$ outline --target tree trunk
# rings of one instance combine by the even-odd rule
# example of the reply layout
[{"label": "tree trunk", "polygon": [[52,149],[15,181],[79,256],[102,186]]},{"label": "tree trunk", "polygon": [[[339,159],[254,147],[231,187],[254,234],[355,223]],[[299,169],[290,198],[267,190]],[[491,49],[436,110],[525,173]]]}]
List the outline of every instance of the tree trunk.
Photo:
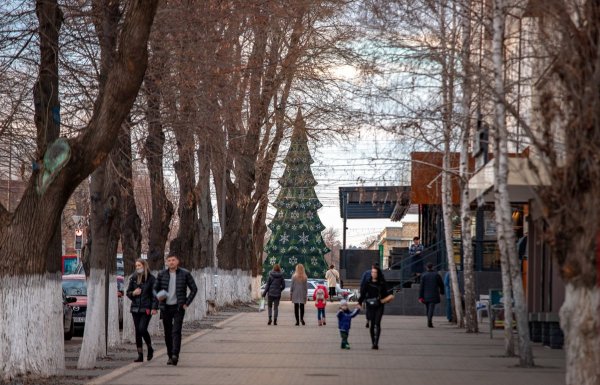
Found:
[{"label": "tree trunk", "polygon": [[[115,162],[119,179],[120,195],[119,209],[120,219],[121,244],[123,249],[124,275],[124,284],[127,285],[129,276],[134,272],[136,259],[140,258],[141,250],[141,221],[138,214],[134,194],[132,167],[131,130],[130,122],[128,122],[119,136],[119,148],[122,150],[117,152],[117,159]],[[127,296],[123,295],[122,311],[123,315],[123,320],[122,341],[131,342],[135,342],[134,327],[129,311],[131,302]]]},{"label": "tree trunk", "polygon": [[164,268],[165,247],[170,231],[170,224],[174,211],[173,205],[166,196],[163,168],[165,135],[162,126],[160,108],[160,94],[154,79],[153,63],[145,80],[147,103],[146,118],[148,122],[148,135],[146,139],[144,149],[150,181],[151,201],[152,210],[148,238],[148,260],[151,270],[156,271]]},{"label": "tree trunk", "polygon": [[78,363],[78,369],[85,369],[94,368],[97,357],[103,357],[106,353],[106,337],[105,330],[106,322],[105,318],[106,312],[106,287],[107,283],[106,276],[109,268],[108,263],[109,259],[106,254],[110,247],[110,235],[118,202],[116,197],[108,193],[105,182],[107,178],[107,163],[103,163],[91,176],[90,189],[91,204],[90,217],[91,239],[90,266],[89,278],[87,282],[87,300],[86,319],[83,340]]},{"label": "tree trunk", "polygon": [[[457,47],[453,31],[454,23],[447,29],[447,2],[444,1],[438,8],[440,24],[441,45],[445,51],[441,60],[442,102],[442,120],[444,140],[444,151],[442,175],[442,208],[444,227],[444,236],[452,289],[454,308],[459,329],[464,327],[462,307],[462,299],[456,266],[454,259],[452,214],[453,210],[450,155],[450,142],[454,125],[453,121],[455,77],[455,54],[452,48]],[[454,20],[456,12],[453,4],[452,20]]]},{"label": "tree trunk", "polygon": [[600,360],[600,290],[598,286],[590,288],[567,283],[565,294],[565,300],[560,310],[560,318],[561,328],[565,333],[566,369],[566,385],[598,385],[600,378],[600,368],[598,364]]},{"label": "tree trunk", "polygon": [[210,185],[210,159],[209,146],[207,145],[208,139],[199,142],[199,147],[197,152],[199,172],[195,192],[199,215],[198,222],[198,233],[195,239],[197,244],[194,248],[199,251],[196,253],[198,260],[195,265],[202,269],[208,267],[215,267],[214,255],[213,232],[213,225],[212,221],[213,215]]},{"label": "tree trunk", "polygon": [[[67,199],[59,199],[63,207],[48,207],[43,211],[45,216],[36,221],[38,198],[30,192],[28,199],[25,195],[13,213],[9,212],[0,204],[0,254],[4,263],[0,262],[0,346],[0,381],[30,372],[45,376],[58,374],[65,368],[62,312],[60,255],[61,251],[60,222],[61,212]],[[59,32],[64,17],[56,1],[36,2],[36,14],[39,22],[40,60],[38,79],[34,87],[34,119],[37,131],[37,147],[36,162],[40,162],[49,144],[56,140],[60,133],[59,102],[58,98],[59,76],[58,72]],[[39,231],[36,226],[50,226]],[[32,314],[31,309],[37,309]]]},{"label": "tree trunk", "polygon": [[179,202],[178,206],[179,230],[176,238],[171,241],[169,248],[170,253],[177,253],[180,258],[182,267],[192,270],[196,268],[197,258],[194,257],[194,252],[195,236],[197,232],[197,206],[195,190],[196,181],[195,180],[194,137],[189,128],[184,129],[180,127],[174,130],[177,143],[178,155],[179,159],[175,162],[174,166],[178,181],[179,187]]},{"label": "tree trunk", "polygon": [[503,56],[503,48],[506,11],[504,0],[494,0],[493,26],[492,57],[494,72],[495,112],[495,122],[494,139],[496,158],[494,159],[495,181],[494,190],[498,245],[500,250],[502,274],[504,317],[505,355],[510,356],[515,356],[512,328],[513,315],[511,271],[508,254],[508,244],[505,239],[507,227],[503,224],[504,219],[502,209],[501,184],[506,189],[506,170],[500,170],[501,163],[498,158],[501,154],[500,143],[501,129],[505,124],[504,87]]},{"label": "tree trunk", "polygon": [[[99,93],[91,119],[78,137],[53,143],[52,151],[47,151],[46,146],[38,144],[35,167],[19,204],[11,214],[0,204],[0,296],[3,310],[0,321],[0,375],[3,380],[27,373],[45,376],[59,373],[64,367],[62,328],[60,272],[48,272],[47,252],[56,229],[60,224],[61,212],[72,192],[106,157],[114,143],[114,139],[138,92],[146,66],[147,40],[154,16],[157,0],[139,0],[130,3],[125,14],[125,20],[121,27],[119,50],[116,61],[108,73]],[[47,16],[59,12],[55,1],[37,2],[40,10],[50,8],[50,13],[43,11]],[[52,31],[45,30],[49,23],[40,22],[40,43],[52,36]],[[44,128],[38,127],[38,138],[49,136]],[[39,309],[33,318],[28,309]],[[59,266],[61,261],[52,261],[51,266]],[[57,48],[57,40],[49,45]],[[41,154],[48,155],[47,159],[42,158]]]},{"label": "tree trunk", "polygon": [[475,304],[476,300],[475,291],[473,250],[471,228],[471,212],[468,187],[467,183],[470,176],[469,169],[469,152],[472,126],[471,111],[472,89],[471,84],[471,45],[472,41],[471,34],[471,0],[465,0],[461,10],[462,38],[461,50],[463,74],[463,80],[461,108],[462,127],[460,161],[461,209],[460,215],[461,219],[461,228],[463,255],[463,270],[464,284],[466,333],[478,333],[478,327]]},{"label": "tree trunk", "polygon": [[453,233],[452,212],[453,214],[451,187],[451,179],[449,173],[445,170],[449,170],[450,165],[449,158],[449,142],[447,142],[446,149],[443,160],[442,191],[443,222],[444,224],[444,235],[448,265],[448,270],[450,273],[454,310],[456,314],[457,326],[460,328],[464,327],[462,308],[462,300],[455,261],[454,260]]}]

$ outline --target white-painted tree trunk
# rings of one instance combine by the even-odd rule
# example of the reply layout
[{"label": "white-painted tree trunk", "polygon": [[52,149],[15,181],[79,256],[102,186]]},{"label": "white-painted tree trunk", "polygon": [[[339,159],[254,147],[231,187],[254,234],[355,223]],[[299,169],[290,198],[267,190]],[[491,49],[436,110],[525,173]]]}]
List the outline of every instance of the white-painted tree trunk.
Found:
[{"label": "white-painted tree trunk", "polygon": [[64,353],[64,340],[62,302],[62,284],[60,275],[45,274],[47,275],[15,276],[0,276],[0,382],[7,380],[24,373],[32,373],[43,376],[59,375],[65,368]]},{"label": "white-painted tree trunk", "polygon": [[105,356],[106,351],[105,330],[105,273],[103,269],[92,268],[87,283],[88,304],[87,305],[85,325],[83,340],[77,367],[80,369],[90,369],[94,367],[97,358]]},{"label": "white-painted tree trunk", "polygon": [[121,334],[121,341],[124,343],[135,343],[135,329],[132,316],[130,311],[131,305],[131,301],[125,294],[123,297],[123,328]]},{"label": "white-painted tree trunk", "polygon": [[118,313],[119,313],[118,302],[117,277],[114,273],[109,276],[109,315],[108,322],[109,320],[108,335],[108,347],[111,348],[117,347],[121,343],[119,325],[119,320]]},{"label": "white-painted tree trunk", "polygon": [[566,353],[566,385],[600,385],[600,287],[589,288],[585,287],[577,287],[567,282],[565,290],[565,300],[560,310],[560,322],[565,338],[564,348]]},{"label": "white-painted tree trunk", "polygon": [[205,296],[206,288],[206,271],[203,269],[195,269],[190,271],[195,281],[198,291],[196,296],[191,304],[186,311],[185,318],[186,321],[193,321],[200,320],[204,318],[206,314],[206,294]]},{"label": "white-painted tree trunk", "polygon": [[251,299],[253,300],[257,300],[261,298],[261,282],[262,276],[252,277],[251,288]]},{"label": "white-painted tree trunk", "polygon": [[237,302],[250,302],[252,299],[252,277],[251,272],[243,271],[239,269],[233,270],[225,270],[219,269],[217,277],[216,294],[215,303],[217,307],[233,304]]}]

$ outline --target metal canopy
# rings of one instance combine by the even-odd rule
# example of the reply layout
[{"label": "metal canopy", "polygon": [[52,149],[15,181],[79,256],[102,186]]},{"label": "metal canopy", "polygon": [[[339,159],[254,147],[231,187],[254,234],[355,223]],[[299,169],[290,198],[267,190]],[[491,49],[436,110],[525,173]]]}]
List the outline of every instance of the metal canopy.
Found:
[{"label": "metal canopy", "polygon": [[345,219],[369,219],[388,218],[394,221],[400,221],[410,206],[410,186],[363,186],[359,187],[339,187],[340,211],[341,217]]}]

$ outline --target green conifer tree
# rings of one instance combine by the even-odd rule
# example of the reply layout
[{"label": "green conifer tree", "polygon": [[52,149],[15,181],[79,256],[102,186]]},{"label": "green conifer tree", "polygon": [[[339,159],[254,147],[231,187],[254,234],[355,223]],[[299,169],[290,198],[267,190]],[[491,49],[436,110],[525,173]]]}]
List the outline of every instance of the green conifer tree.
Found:
[{"label": "green conifer tree", "polygon": [[273,205],[277,210],[275,217],[269,225],[272,233],[265,250],[268,255],[263,264],[263,279],[266,283],[269,273],[275,263],[279,263],[286,278],[290,278],[294,271],[297,264],[302,263],[309,278],[323,278],[328,267],[324,255],[330,251],[325,245],[321,233],[325,228],[316,212],[323,206],[316,195],[314,188],[317,184],[310,166],[313,162],[307,143],[308,139],[304,120],[299,109],[294,125],[290,148],[283,162],[286,166],[283,175],[279,181],[281,189]]}]

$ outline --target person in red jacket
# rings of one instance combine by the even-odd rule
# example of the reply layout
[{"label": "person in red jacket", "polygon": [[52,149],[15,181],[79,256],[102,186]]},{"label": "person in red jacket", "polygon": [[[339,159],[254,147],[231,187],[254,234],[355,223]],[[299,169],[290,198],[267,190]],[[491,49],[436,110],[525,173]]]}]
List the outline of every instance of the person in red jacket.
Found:
[{"label": "person in red jacket", "polygon": [[328,293],[328,289],[322,285],[318,285],[313,294],[313,299],[315,302],[315,306],[317,307],[317,311],[318,323],[319,326],[326,325],[325,313],[325,309],[327,301],[329,297]]}]

